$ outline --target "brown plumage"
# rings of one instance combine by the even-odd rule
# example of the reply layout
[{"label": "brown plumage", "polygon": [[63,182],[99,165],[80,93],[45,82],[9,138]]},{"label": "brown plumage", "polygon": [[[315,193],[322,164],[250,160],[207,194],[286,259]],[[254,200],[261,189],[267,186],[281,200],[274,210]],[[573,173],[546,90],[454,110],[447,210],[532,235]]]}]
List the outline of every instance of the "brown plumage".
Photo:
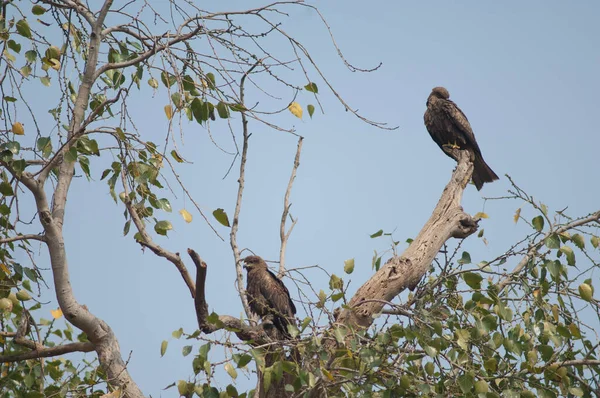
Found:
[{"label": "brown plumage", "polygon": [[449,99],[449,91],[443,87],[434,87],[427,100],[427,109],[424,115],[424,119],[426,127],[431,137],[446,154],[455,160],[457,160],[454,154],[450,151],[445,150],[445,148],[455,148],[463,150],[469,150],[473,156],[474,169],[472,178],[477,190],[481,189],[484,183],[491,182],[498,179],[498,177],[485,161],[482,155],[469,122],[467,118],[457,105]]},{"label": "brown plumage", "polygon": [[269,270],[266,263],[261,257],[252,255],[243,259],[247,273],[247,282],[246,293],[249,305],[252,311],[263,319],[270,318],[273,324],[286,339],[290,337],[287,326],[289,324],[295,324],[295,317],[296,309],[294,304],[290,298],[289,291],[280,279],[271,272]]}]

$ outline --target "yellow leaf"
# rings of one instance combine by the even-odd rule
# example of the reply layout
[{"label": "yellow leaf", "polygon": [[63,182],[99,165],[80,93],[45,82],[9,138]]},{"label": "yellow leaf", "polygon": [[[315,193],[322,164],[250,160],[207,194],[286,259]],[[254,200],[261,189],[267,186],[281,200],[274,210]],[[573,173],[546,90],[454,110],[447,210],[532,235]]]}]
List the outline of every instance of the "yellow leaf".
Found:
[{"label": "yellow leaf", "polygon": [[296,102],[292,102],[289,106],[288,108],[293,115],[299,118],[302,118],[303,110],[301,106]]},{"label": "yellow leaf", "polygon": [[184,220],[188,223],[190,223],[191,222],[193,217],[192,216],[186,209],[183,209],[178,212],[182,215],[182,216]]},{"label": "yellow leaf", "polygon": [[487,214],[483,212],[479,212],[474,215],[475,220],[476,219],[485,219],[489,218]]},{"label": "yellow leaf", "polygon": [[515,213],[513,220],[514,220],[514,223],[517,223],[520,217],[521,209],[520,207]]},{"label": "yellow leaf", "polygon": [[153,154],[152,157],[154,159],[156,159],[156,163],[155,161],[154,164],[157,168],[162,168],[163,166],[163,156],[160,154]]},{"label": "yellow leaf", "polygon": [[117,389],[112,392],[107,394],[102,395],[100,398],[119,398],[121,397],[121,393],[120,389]]},{"label": "yellow leaf", "polygon": [[52,68],[58,71],[59,69],[60,71],[61,63],[56,59],[53,58],[48,61],[52,64],[51,66]]},{"label": "yellow leaf", "polygon": [[169,104],[164,107],[164,111],[169,121],[170,120],[171,120],[173,115],[173,111],[171,105]]},{"label": "yellow leaf", "polygon": [[54,319],[58,319],[62,317],[63,314],[61,309],[59,307],[58,309],[50,311],[52,316]]},{"label": "yellow leaf", "polygon": [[335,380],[334,379],[333,375],[330,372],[323,368],[321,368],[321,372],[331,381]]},{"label": "yellow leaf", "polygon": [[552,307],[552,312],[554,320],[558,323],[559,321],[559,308],[555,303]]},{"label": "yellow leaf", "polygon": [[12,126],[12,130],[15,135],[24,135],[24,130],[23,125],[19,122],[14,122]]},{"label": "yellow leaf", "polygon": [[10,273],[10,272],[8,268],[5,264],[1,263],[0,264],[0,269],[5,272],[8,276]]}]

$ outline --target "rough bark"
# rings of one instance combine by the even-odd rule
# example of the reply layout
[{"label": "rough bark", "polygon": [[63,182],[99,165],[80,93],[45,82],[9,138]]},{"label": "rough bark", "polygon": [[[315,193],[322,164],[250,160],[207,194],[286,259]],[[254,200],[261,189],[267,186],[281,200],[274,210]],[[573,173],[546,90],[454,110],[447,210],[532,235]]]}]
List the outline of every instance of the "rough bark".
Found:
[{"label": "rough bark", "polygon": [[342,310],[337,319],[336,324],[343,325],[352,329],[369,327],[373,321],[373,316],[380,313],[385,303],[390,301],[407,288],[414,289],[428,269],[437,254],[446,241],[452,238],[465,238],[477,231],[477,222],[469,215],[463,211],[461,204],[462,194],[472,175],[473,167],[468,151],[457,151],[458,164],[438,203],[431,216],[418,235],[402,255],[392,257],[375,275],[360,287],[349,303],[349,309]]},{"label": "rough bark", "polygon": [[[91,24],[91,29],[88,56],[69,126],[68,142],[40,174],[37,180],[30,174],[24,173],[22,179],[24,183],[32,192],[35,199],[40,221],[44,229],[46,241],[49,252],[56,295],[60,307],[66,319],[76,327],[86,333],[96,352],[100,363],[106,373],[110,386],[120,389],[122,396],[128,398],[143,397],[141,390],[131,378],[121,355],[117,339],[110,327],[76,300],[71,286],[66,247],[63,234],[63,227],[68,193],[74,173],[75,163],[66,161],[63,156],[85,131],[81,128],[84,121],[85,113],[94,81],[102,37],[102,27],[106,16],[112,4],[112,0],[107,0],[95,17],[83,4],[75,8]],[[43,186],[47,177],[53,167],[58,167],[58,179],[52,202],[51,209]]]}]

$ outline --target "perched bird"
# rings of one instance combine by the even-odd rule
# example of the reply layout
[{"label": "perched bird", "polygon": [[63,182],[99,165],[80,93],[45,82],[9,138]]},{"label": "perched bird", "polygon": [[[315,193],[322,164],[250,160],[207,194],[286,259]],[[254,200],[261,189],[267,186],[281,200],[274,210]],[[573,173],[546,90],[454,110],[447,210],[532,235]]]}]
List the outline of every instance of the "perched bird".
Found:
[{"label": "perched bird", "polygon": [[266,263],[261,257],[252,255],[243,259],[247,273],[247,282],[246,293],[249,305],[252,311],[263,319],[270,318],[276,329],[286,338],[290,337],[287,326],[290,324],[295,324],[295,318],[296,308],[290,297],[289,291],[280,279],[269,270]]},{"label": "perched bird", "polygon": [[484,183],[491,182],[499,178],[484,160],[469,122],[467,118],[457,105],[449,99],[450,95],[447,89],[443,87],[434,87],[427,100],[427,109],[424,115],[424,119],[425,125],[431,137],[437,144],[447,155],[456,160],[455,154],[451,151],[447,151],[446,148],[453,148],[463,150],[468,150],[472,153],[474,166],[472,179],[478,191],[481,189]]}]

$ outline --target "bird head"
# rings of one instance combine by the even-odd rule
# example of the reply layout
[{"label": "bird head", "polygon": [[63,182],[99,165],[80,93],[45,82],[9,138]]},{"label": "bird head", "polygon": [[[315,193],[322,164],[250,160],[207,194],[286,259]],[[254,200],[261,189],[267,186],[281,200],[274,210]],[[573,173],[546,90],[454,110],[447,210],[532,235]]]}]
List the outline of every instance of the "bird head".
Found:
[{"label": "bird head", "polygon": [[435,96],[435,97],[447,100],[450,96],[448,91],[446,88],[442,87],[434,87],[432,90],[430,97],[431,96]]},{"label": "bird head", "polygon": [[241,260],[245,263],[244,267],[248,270],[255,268],[264,264],[266,265],[261,257],[254,255],[250,255],[252,256],[248,256]]}]

